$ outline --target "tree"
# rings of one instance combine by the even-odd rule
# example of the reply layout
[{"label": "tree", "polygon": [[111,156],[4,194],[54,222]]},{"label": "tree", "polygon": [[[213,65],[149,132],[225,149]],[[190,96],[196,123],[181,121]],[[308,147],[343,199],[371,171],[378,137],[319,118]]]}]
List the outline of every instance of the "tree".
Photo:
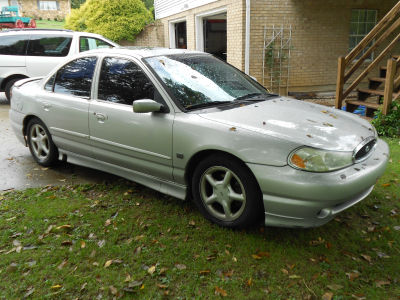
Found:
[{"label": "tree", "polygon": [[65,28],[74,30],[91,32],[100,34],[114,41],[127,40],[133,41],[137,35],[142,31],[145,26],[153,21],[152,15],[141,0],[88,0],[78,9],[73,9],[70,14],[66,19],[66,23]]},{"label": "tree", "polygon": [[76,9],[80,7],[86,0],[71,0],[71,8]]}]

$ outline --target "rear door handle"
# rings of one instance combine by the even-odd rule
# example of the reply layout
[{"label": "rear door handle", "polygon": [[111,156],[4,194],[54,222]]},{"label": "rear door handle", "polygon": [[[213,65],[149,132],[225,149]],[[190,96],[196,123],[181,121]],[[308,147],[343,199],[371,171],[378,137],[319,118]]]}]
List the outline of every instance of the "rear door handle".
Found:
[{"label": "rear door handle", "polygon": [[107,115],[100,113],[94,112],[94,114],[99,122],[103,123],[106,119],[107,121]]}]

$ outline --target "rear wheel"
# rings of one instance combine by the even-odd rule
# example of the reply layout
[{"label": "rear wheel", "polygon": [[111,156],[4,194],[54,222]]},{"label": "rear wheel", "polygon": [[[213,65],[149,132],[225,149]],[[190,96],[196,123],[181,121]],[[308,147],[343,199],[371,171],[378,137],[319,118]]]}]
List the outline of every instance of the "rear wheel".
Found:
[{"label": "rear wheel", "polygon": [[205,158],[196,168],[192,179],[192,185],[193,197],[198,208],[206,218],[219,225],[224,227],[237,228],[249,227],[259,221],[264,211],[262,203],[261,194],[257,183],[254,177],[242,162],[232,158],[222,155],[216,155]]},{"label": "rear wheel", "polygon": [[51,136],[46,126],[41,120],[35,118],[30,120],[27,127],[28,146],[33,157],[37,163],[43,166],[49,166],[54,164],[58,159],[58,151],[55,145],[52,140]]}]

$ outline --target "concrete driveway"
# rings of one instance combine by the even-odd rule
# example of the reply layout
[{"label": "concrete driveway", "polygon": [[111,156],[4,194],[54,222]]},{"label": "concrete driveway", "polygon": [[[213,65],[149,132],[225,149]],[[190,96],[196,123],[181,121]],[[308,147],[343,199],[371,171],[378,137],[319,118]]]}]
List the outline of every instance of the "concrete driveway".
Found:
[{"label": "concrete driveway", "polygon": [[1,143],[0,150],[0,192],[15,189],[22,189],[41,186],[86,183],[98,183],[106,181],[113,181],[118,179],[118,177],[88,168],[81,167],[66,163],[61,163],[52,168],[44,168],[35,163],[31,155],[29,149],[19,142],[15,136],[11,128],[8,115],[10,106],[7,104],[4,93],[0,93],[0,139]]}]

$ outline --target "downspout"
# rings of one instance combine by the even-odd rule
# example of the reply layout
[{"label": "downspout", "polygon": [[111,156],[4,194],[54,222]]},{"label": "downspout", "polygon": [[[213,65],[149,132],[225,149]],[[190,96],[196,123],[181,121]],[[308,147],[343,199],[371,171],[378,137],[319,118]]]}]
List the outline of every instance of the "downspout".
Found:
[{"label": "downspout", "polygon": [[250,61],[250,20],[251,0],[246,0],[246,18],[245,41],[245,73],[248,74],[249,74]]}]

